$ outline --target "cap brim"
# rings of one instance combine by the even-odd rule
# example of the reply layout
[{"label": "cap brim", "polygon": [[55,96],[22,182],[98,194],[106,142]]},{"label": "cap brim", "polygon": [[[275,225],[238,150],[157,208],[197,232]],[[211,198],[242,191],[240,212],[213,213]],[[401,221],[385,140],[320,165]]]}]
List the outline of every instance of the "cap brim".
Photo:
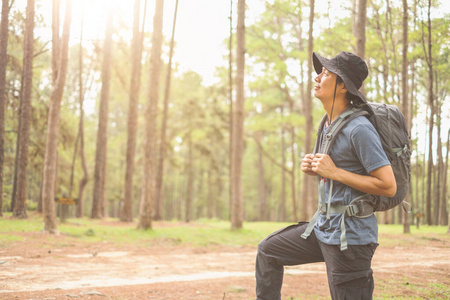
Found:
[{"label": "cap brim", "polygon": [[332,62],[328,59],[319,55],[315,52],[313,52],[313,62],[314,68],[317,74],[323,73],[322,72],[322,67],[323,67],[331,72],[336,73],[336,71],[337,67],[335,66],[333,62]]}]

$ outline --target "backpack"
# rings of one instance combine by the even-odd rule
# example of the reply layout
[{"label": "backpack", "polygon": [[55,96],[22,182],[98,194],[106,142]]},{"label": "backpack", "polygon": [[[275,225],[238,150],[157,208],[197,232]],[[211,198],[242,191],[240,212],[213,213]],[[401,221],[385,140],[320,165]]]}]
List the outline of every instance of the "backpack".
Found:
[{"label": "backpack", "polygon": [[[352,120],[360,116],[366,116],[373,125],[377,131],[382,145],[387,157],[391,164],[394,174],[397,186],[397,193],[392,197],[366,194],[352,200],[349,205],[330,205],[331,199],[328,199],[328,205],[325,205],[324,180],[319,179],[319,207],[302,236],[305,240],[310,234],[316,221],[321,213],[326,214],[328,219],[330,218],[330,213],[340,213],[344,215],[341,221],[341,250],[347,249],[347,243],[345,233],[345,217],[353,217],[363,218],[372,215],[374,211],[385,211],[395,207],[403,202],[409,188],[410,174],[410,138],[405,119],[403,115],[397,106],[377,103],[369,103],[359,106],[355,106],[343,112],[329,127],[324,136],[322,133],[327,120],[327,114],[323,117],[318,130],[314,153],[320,152],[325,154],[329,154],[333,144],[344,127]],[[329,197],[331,198],[333,184],[332,180],[330,186]]]},{"label": "backpack", "polygon": [[320,144],[321,153],[330,154],[330,150],[338,135],[348,122],[360,116],[366,116],[373,125],[379,134],[382,145],[387,157],[391,164],[397,184],[397,193],[392,197],[379,196],[373,195],[374,199],[372,203],[375,211],[385,211],[393,208],[403,202],[409,188],[410,176],[411,169],[410,168],[411,144],[405,118],[397,106],[378,103],[368,103],[362,106],[352,108],[341,115],[332,128],[328,130],[324,140],[321,133],[327,119],[326,114],[323,118],[319,127],[314,153],[317,153]]}]

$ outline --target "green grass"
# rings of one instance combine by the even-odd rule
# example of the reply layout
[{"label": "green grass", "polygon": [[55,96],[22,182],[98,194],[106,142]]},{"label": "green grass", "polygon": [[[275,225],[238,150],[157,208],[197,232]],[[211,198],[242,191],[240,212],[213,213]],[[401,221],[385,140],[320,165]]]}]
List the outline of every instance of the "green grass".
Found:
[{"label": "green grass", "polygon": [[[286,226],[291,223],[263,222],[254,222],[244,223],[243,229],[235,230],[230,230],[230,223],[225,221],[202,219],[191,223],[175,222],[153,223],[153,229],[144,231],[136,229],[137,223],[119,223],[116,219],[96,220],[85,218],[81,219],[68,219],[66,223],[58,225],[58,230],[64,235],[72,237],[81,242],[94,243],[106,241],[120,245],[147,246],[152,244],[175,245],[183,245],[196,247],[205,246],[255,246],[271,232]],[[450,241],[446,226],[421,226],[418,230],[415,226],[411,226],[411,234],[403,234],[403,225],[379,225],[380,244],[384,246],[399,246],[426,245],[430,240],[446,242]],[[11,219],[10,214],[6,214],[0,221],[0,245],[5,246],[12,243],[25,240],[20,233],[29,232],[40,232],[43,228],[42,216],[31,212],[27,220]]]},{"label": "green grass", "polygon": [[396,280],[380,280],[376,281],[376,288],[377,296],[373,299],[385,299],[408,300],[431,299],[450,299],[450,290],[448,286],[442,284],[436,283],[428,283],[424,282],[416,283],[410,283],[407,278],[399,278]]},{"label": "green grass", "polygon": [[449,227],[445,226],[433,226],[423,225],[418,228],[417,229],[415,225],[411,225],[410,228],[411,233],[407,234],[403,234],[403,225],[379,225],[379,244],[388,247],[393,247],[398,246],[402,247],[413,246],[422,246],[426,245],[431,241],[435,241],[450,242],[450,234],[447,233]]},{"label": "green grass", "polygon": [[[375,280],[375,289],[373,299],[378,300],[392,299],[399,300],[411,300],[434,299],[450,299],[450,291],[449,287],[442,284],[434,283],[418,283],[420,284],[409,283],[407,278],[399,278],[396,280]],[[330,299],[329,295],[325,297],[316,295],[311,295],[307,296],[303,295],[299,295],[294,298],[290,297],[284,299],[287,300],[321,300]]]},{"label": "green grass", "polygon": [[[189,223],[164,222],[170,226],[162,226],[154,221],[152,230],[138,230],[136,222],[132,223],[117,223],[115,219],[98,220],[84,219],[68,219],[66,223],[58,224],[58,229],[62,235],[68,236],[87,243],[94,243],[106,241],[120,245],[125,244],[135,246],[147,246],[153,244],[183,245],[196,247],[222,245],[226,246],[245,245],[255,246],[268,234],[288,224],[284,223],[263,222],[257,223],[245,223],[243,229],[235,230],[230,230],[230,222],[214,220],[201,220]],[[4,246],[17,241],[21,241],[20,233],[29,232],[40,232],[43,228],[42,217],[36,214],[30,214],[26,220],[12,219],[9,213],[0,219],[0,243]]]}]

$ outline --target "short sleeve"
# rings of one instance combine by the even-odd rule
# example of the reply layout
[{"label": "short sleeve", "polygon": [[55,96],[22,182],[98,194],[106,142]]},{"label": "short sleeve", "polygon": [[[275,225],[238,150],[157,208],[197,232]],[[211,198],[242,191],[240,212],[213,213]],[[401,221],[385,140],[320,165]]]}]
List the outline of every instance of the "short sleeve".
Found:
[{"label": "short sleeve", "polygon": [[384,151],[378,134],[374,127],[371,123],[364,123],[354,127],[351,133],[351,138],[350,138],[352,150],[361,162],[367,173],[369,173],[381,167],[387,165],[391,165]]}]

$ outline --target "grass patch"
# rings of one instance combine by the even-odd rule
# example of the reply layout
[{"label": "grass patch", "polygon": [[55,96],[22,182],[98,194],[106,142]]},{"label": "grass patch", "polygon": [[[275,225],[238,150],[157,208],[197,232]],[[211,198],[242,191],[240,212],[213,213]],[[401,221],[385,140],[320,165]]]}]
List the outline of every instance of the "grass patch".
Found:
[{"label": "grass patch", "polygon": [[397,280],[377,280],[375,289],[376,293],[375,300],[389,299],[404,300],[436,299],[450,299],[450,288],[444,284],[421,282],[412,283],[406,278],[402,278]]},{"label": "grass patch", "polygon": [[[191,223],[175,222],[154,222],[152,230],[137,230],[137,223],[123,223],[113,219],[94,220],[87,218],[81,219],[68,219],[66,223],[57,225],[62,235],[71,237],[78,241],[87,243],[110,242],[118,245],[147,246],[156,244],[163,245],[183,245],[195,247],[222,246],[256,246],[261,240],[274,231],[289,225],[292,223],[262,222],[246,222],[241,230],[231,230],[229,221],[209,220],[202,219]],[[427,245],[430,241],[446,243],[450,242],[450,235],[447,235],[447,226],[421,226],[418,230],[415,226],[411,226],[411,234],[403,234],[403,225],[379,225],[380,244],[387,247]],[[41,232],[43,228],[42,215],[30,212],[28,219],[11,219],[11,214],[6,214],[0,221],[0,246],[7,246],[17,242],[24,241],[23,233],[30,232]],[[53,237],[48,236],[47,241],[54,241]]]},{"label": "grass patch", "polygon": [[442,242],[443,245],[450,242],[450,234],[447,233],[448,227],[446,226],[432,226],[424,225],[419,228],[417,228],[413,225],[410,226],[411,233],[407,234],[403,234],[403,225],[399,224],[397,225],[379,225],[379,242],[382,246],[391,247],[395,247],[424,246],[428,245],[430,241],[438,242]]}]

